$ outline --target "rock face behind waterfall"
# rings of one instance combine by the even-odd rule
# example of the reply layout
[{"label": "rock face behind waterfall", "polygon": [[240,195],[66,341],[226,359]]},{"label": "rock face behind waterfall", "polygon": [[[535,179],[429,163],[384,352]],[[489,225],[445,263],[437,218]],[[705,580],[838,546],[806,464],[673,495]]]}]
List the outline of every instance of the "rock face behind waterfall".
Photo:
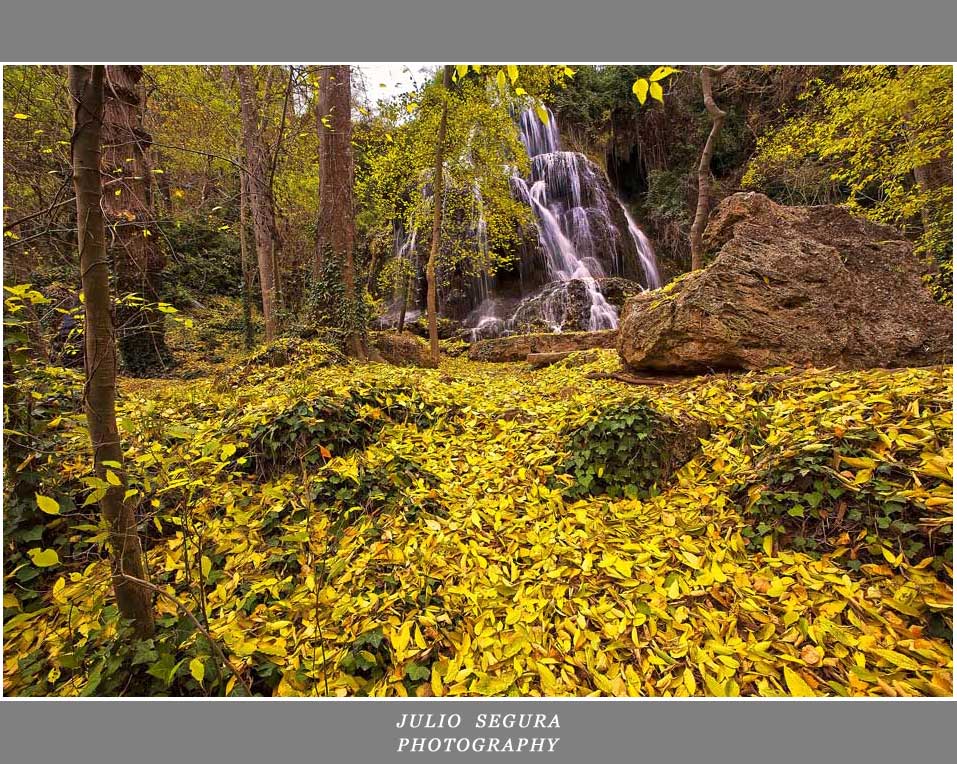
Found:
[{"label": "rock face behind waterfall", "polygon": [[714,212],[705,234],[705,244],[715,259],[706,269],[687,275],[663,289],[638,295],[627,302],[617,345],[624,364],[632,369],[693,373],[711,370],[754,369],[787,364],[858,368],[932,365],[952,361],[953,342],[950,310],[935,303],[921,282],[922,266],[910,247],[894,230],[854,218],[844,209],[830,206],[794,207],[779,206],[761,194],[736,194],[723,200]]}]

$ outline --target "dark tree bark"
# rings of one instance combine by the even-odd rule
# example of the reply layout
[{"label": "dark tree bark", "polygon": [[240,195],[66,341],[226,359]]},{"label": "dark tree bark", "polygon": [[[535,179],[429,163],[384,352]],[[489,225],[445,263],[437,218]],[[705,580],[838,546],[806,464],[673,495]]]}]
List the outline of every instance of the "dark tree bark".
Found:
[{"label": "dark tree bark", "polygon": [[269,181],[271,164],[270,158],[262,133],[254,74],[249,66],[238,66],[236,70],[240,89],[240,106],[248,188],[248,201],[253,220],[253,228],[259,269],[266,340],[271,341],[278,335],[278,318],[277,314],[278,286],[276,267],[279,238],[275,220],[274,201]]},{"label": "dark tree bark", "polygon": [[433,178],[433,223],[431,247],[426,269],[427,285],[427,306],[431,361],[436,368],[439,363],[439,342],[437,324],[436,270],[441,244],[441,234],[444,190],[443,171],[446,143],[448,108],[448,99],[452,81],[452,65],[445,65],[443,75],[442,108],[436,140],[436,153]]},{"label": "dark tree bark", "polygon": [[105,225],[101,205],[103,193],[100,175],[104,101],[104,66],[70,66],[69,81],[73,119],[72,150],[73,179],[76,197],[78,238],[81,283],[85,307],[85,359],[86,381],[84,404],[93,451],[95,474],[106,482],[109,469],[119,478],[120,485],[110,484],[100,503],[101,512],[110,530],[111,562],[114,588],[120,613],[131,620],[138,635],[146,638],[155,631],[150,591],[124,576],[147,581],[147,576],[133,508],[125,501],[126,481],[124,468],[108,467],[108,462],[122,465],[123,455],[115,415],[116,375],[116,348],[111,302],[109,264],[105,239]]},{"label": "dark tree bark", "polygon": [[362,327],[357,326],[357,296],[355,266],[354,162],[352,144],[351,93],[351,68],[347,65],[319,66],[317,127],[320,145],[320,191],[317,248],[313,274],[318,277],[327,261],[334,260],[342,279],[343,296],[346,307],[346,349],[355,357],[366,358]]},{"label": "dark tree bark", "polygon": [[241,266],[243,285],[243,305],[244,341],[246,349],[252,348],[254,344],[254,330],[252,321],[253,275],[249,259],[248,242],[248,215],[247,211],[249,204],[248,200],[249,194],[247,173],[240,171],[240,242]]},{"label": "dark tree bark", "polygon": [[690,234],[691,244],[691,270],[697,270],[703,267],[704,256],[702,239],[710,211],[711,199],[711,182],[710,163],[713,156],[715,145],[727,113],[720,109],[715,102],[713,95],[714,82],[730,67],[724,66],[716,68],[703,66],[700,74],[704,104],[711,118],[712,125],[700,158],[698,168],[698,193],[696,211]]},{"label": "dark tree bark", "polygon": [[150,151],[152,138],[144,128],[145,96],[141,83],[144,67],[134,65],[106,66],[103,135],[104,183],[103,206],[111,236],[110,245],[118,297],[134,294],[146,301],[145,305],[118,305],[116,312],[118,345],[126,370],[133,374],[147,375],[162,371],[170,364],[170,354],[165,343],[165,316],[155,306],[159,301],[165,257],[159,244],[153,208]]}]

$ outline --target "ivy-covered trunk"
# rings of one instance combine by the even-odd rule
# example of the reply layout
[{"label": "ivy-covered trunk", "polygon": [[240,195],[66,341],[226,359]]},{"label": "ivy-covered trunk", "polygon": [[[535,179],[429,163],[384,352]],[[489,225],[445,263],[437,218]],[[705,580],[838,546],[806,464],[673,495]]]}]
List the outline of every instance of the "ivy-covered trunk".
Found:
[{"label": "ivy-covered trunk", "polygon": [[110,232],[110,253],[114,268],[119,304],[116,309],[116,325],[118,345],[126,371],[138,375],[150,375],[165,370],[171,360],[166,346],[164,315],[158,308],[165,257],[158,241],[152,202],[150,150],[152,139],[144,127],[145,97],[141,82],[144,67],[138,65],[106,66],[103,131],[103,206]]},{"label": "ivy-covered trunk", "polygon": [[85,308],[85,411],[93,449],[95,473],[107,488],[99,503],[103,517],[110,529],[111,555],[114,588],[120,613],[131,620],[139,636],[149,636],[155,631],[149,590],[127,577],[146,581],[147,577],[133,507],[125,501],[126,482],[115,410],[116,382],[116,356],[104,219],[101,205],[102,189],[100,177],[101,143],[104,112],[104,66],[70,66],[69,83],[73,113],[72,159],[76,204],[81,282]]},{"label": "ivy-covered trunk", "polygon": [[326,294],[317,296],[328,305],[323,312],[345,332],[345,349],[354,357],[365,358],[363,310],[357,293],[354,257],[355,253],[354,165],[352,141],[351,94],[351,67],[347,65],[319,66],[318,83],[317,125],[319,140],[320,172],[320,189],[317,244],[314,272],[317,285]]}]

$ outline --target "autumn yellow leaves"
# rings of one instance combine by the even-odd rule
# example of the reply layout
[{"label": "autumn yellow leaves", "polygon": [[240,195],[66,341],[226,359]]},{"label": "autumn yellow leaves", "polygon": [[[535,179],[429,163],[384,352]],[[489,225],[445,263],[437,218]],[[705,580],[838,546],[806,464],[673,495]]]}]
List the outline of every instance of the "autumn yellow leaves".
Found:
[{"label": "autumn yellow leaves", "polygon": [[[256,410],[285,410],[302,397],[388,388],[405,391],[362,406],[360,416],[381,416],[374,442],[346,453],[325,442],[321,463],[267,477],[223,465],[244,452],[241,434],[211,447],[208,464],[186,468],[187,442],[172,440],[169,475],[197,481],[191,512],[202,543],[167,518],[170,531],[150,549],[150,568],[170,591],[192,603],[201,579],[211,631],[246,676],[272,676],[264,691],[279,695],[823,696],[951,695],[952,650],[942,631],[951,625],[952,588],[929,557],[914,561],[886,543],[886,553],[853,569],[846,565],[852,542],[812,554],[791,548],[772,532],[752,543],[745,533],[752,523],[734,497],[747,494],[769,443],[786,449],[836,428],[870,427],[893,443],[913,437],[920,458],[901,468],[892,449],[844,460],[853,487],[860,469],[882,474],[892,462],[898,492],[933,517],[938,535],[953,523],[943,483],[951,484],[952,413],[932,402],[950,399],[949,373],[931,369],[842,373],[810,371],[707,378],[653,390],[653,404],[667,415],[706,421],[712,430],[692,459],[647,498],[569,497],[561,471],[569,431],[595,418],[597,409],[634,396],[634,389],[585,375],[616,366],[613,353],[586,365],[532,372],[518,365],[445,361],[441,370],[398,369],[379,365],[283,370],[288,382],[215,393],[206,382],[174,386],[122,403],[128,409],[188,412],[198,432],[221,438],[222,418],[240,398],[252,420]],[[109,573],[101,563],[66,579],[40,611],[21,617],[7,633],[9,656],[44,650],[51,666],[85,640],[104,640],[97,624]],[[5,663],[5,686],[13,695],[24,687],[14,660]],[[891,393],[906,398],[906,418],[877,402]],[[211,667],[186,662],[180,670],[209,685]],[[746,435],[756,409],[763,413],[761,438]],[[63,694],[83,692],[82,681],[58,687]],[[170,603],[158,603],[161,618],[173,612]],[[134,439],[133,457],[148,446]]]}]

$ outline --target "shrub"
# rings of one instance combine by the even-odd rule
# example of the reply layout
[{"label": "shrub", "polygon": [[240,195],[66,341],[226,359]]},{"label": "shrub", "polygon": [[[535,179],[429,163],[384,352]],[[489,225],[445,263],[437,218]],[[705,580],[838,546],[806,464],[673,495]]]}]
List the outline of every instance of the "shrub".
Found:
[{"label": "shrub", "polygon": [[642,399],[616,404],[601,410],[596,418],[569,433],[566,448],[569,455],[559,471],[570,474],[574,481],[565,492],[572,497],[605,494],[614,497],[627,496],[633,498],[650,494],[691,458],[699,447],[698,438],[707,436],[706,425],[675,421],[661,413]]},{"label": "shrub", "polygon": [[[903,443],[889,459],[884,442],[876,429],[861,427],[833,436],[771,452],[756,464],[756,481],[738,491],[736,499],[744,504],[744,514],[755,522],[743,533],[757,547],[765,536],[774,532],[786,545],[814,554],[846,548],[846,555],[835,555],[853,569],[868,561],[883,562],[886,547],[913,563],[931,555],[934,559],[932,567],[940,573],[952,560],[952,528],[946,503],[932,506],[913,498],[908,486],[915,471],[926,491],[950,493],[950,483],[945,469],[920,449]],[[874,458],[883,450],[884,458]]]}]

